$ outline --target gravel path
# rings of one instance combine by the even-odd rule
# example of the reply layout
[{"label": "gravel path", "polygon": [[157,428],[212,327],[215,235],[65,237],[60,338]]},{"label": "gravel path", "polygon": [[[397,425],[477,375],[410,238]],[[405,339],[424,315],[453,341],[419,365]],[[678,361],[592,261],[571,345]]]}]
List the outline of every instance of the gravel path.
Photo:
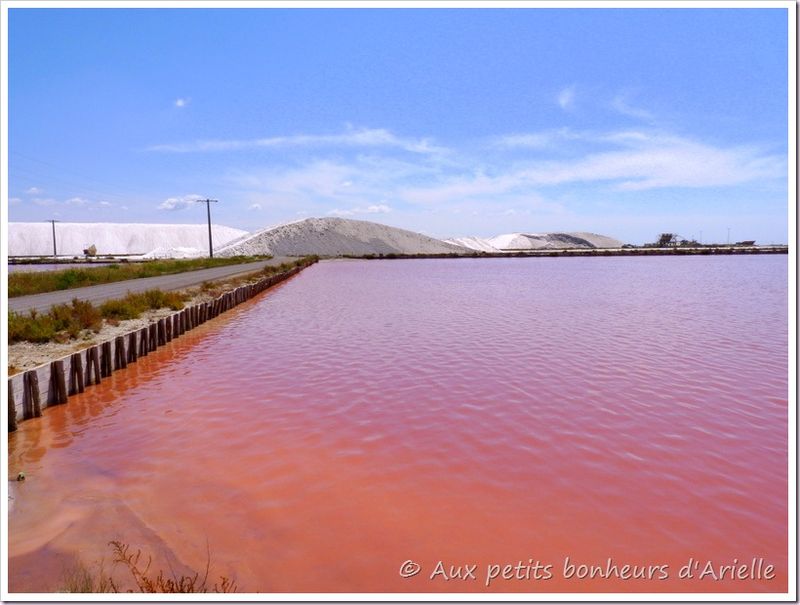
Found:
[{"label": "gravel path", "polygon": [[99,285],[11,298],[8,301],[9,310],[19,313],[23,313],[33,309],[42,312],[49,310],[51,306],[63,303],[69,303],[75,298],[98,304],[110,299],[122,298],[129,292],[141,292],[149,289],[158,288],[164,290],[178,290],[198,285],[206,281],[212,281],[257,271],[265,267],[295,260],[289,257],[279,256],[268,260],[192,271],[175,274],[129,280]]}]

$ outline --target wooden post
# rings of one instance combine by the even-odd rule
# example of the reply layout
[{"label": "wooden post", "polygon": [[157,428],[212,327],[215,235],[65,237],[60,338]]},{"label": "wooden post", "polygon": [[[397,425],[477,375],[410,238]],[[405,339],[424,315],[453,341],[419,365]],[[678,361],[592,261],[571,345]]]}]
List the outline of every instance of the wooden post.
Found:
[{"label": "wooden post", "polygon": [[24,419],[42,416],[41,410],[38,377],[36,370],[29,370],[24,373],[23,378],[23,415]]},{"label": "wooden post", "polygon": [[69,395],[74,395],[78,393],[83,393],[85,389],[84,384],[84,379],[82,363],[82,359],[80,353],[75,353],[71,355],[70,364],[70,380]]},{"label": "wooden post", "polygon": [[148,347],[151,352],[157,349],[159,344],[158,339],[157,323],[153,323],[149,325],[149,345]]},{"label": "wooden post", "polygon": [[166,344],[166,332],[165,323],[163,319],[159,319],[157,322],[157,345],[162,346]]},{"label": "wooden post", "polygon": [[139,335],[140,339],[139,348],[139,356],[143,357],[147,355],[149,351],[149,331],[147,327],[140,329]]},{"label": "wooden post", "polygon": [[8,380],[8,432],[13,432],[17,430],[16,412],[16,408],[13,387],[11,380]]},{"label": "wooden post", "polygon": [[172,319],[172,332],[175,338],[180,335],[180,312],[173,314]]},{"label": "wooden post", "polygon": [[121,369],[127,367],[127,359],[125,347],[125,341],[124,336],[117,336],[115,339],[115,344],[114,367],[115,370]]},{"label": "wooden post", "polygon": [[128,337],[127,354],[127,362],[131,363],[136,361],[138,356],[137,353],[137,332],[134,331],[129,333]]},{"label": "wooden post", "polygon": [[100,384],[101,378],[99,351],[96,345],[86,349],[86,362],[85,385]]},{"label": "wooden post", "polygon": [[48,401],[48,405],[67,404],[67,391],[63,360],[57,360],[50,363],[50,377]]},{"label": "wooden post", "polygon": [[100,368],[102,377],[107,377],[111,375],[113,370],[112,352],[111,341],[106,341],[101,344],[101,364]]}]

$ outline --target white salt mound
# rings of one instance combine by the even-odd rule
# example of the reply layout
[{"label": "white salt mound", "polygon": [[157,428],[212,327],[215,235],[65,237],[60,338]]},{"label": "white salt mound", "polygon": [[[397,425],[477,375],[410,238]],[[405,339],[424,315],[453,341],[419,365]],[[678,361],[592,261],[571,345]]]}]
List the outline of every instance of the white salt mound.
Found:
[{"label": "white salt mound", "polygon": [[203,250],[199,248],[185,247],[174,247],[168,248],[160,247],[150,251],[146,254],[142,255],[141,259],[176,259],[197,258],[208,255],[208,249]]},{"label": "white salt mound", "polygon": [[504,234],[491,238],[487,241],[497,249],[505,251],[518,250],[561,249],[620,248],[623,242],[610,237],[586,232],[571,232],[569,233],[518,233]]},{"label": "white salt mound", "polygon": [[[59,255],[82,255],[84,249],[95,244],[98,255],[142,255],[161,249],[197,249],[208,252],[208,233],[206,224],[147,224],[125,223],[70,223],[64,222],[55,224],[57,251]],[[10,256],[25,256],[48,255],[53,253],[52,227],[50,223],[9,223],[8,252]],[[245,231],[221,225],[212,225],[212,235],[215,248],[247,234]]]},{"label": "white salt mound", "polygon": [[305,219],[262,230],[219,249],[215,254],[221,256],[268,254],[279,256],[297,256],[315,254],[325,256],[379,254],[430,254],[465,253],[466,249],[421,234],[372,222],[339,218],[327,217]]},{"label": "white salt mound", "polygon": [[499,252],[499,250],[492,245],[489,240],[478,237],[461,237],[457,238],[451,238],[442,240],[447,243],[464,247],[473,250],[487,252]]}]

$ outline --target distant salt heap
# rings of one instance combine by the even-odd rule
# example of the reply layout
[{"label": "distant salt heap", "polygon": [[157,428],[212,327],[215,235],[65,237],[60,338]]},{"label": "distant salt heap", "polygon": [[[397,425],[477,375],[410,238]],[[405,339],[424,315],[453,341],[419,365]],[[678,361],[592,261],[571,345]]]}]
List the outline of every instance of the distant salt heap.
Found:
[{"label": "distant salt heap", "polygon": [[490,245],[502,251],[549,249],[567,249],[618,248],[622,246],[622,242],[611,237],[585,232],[572,232],[570,233],[515,233],[500,235],[487,240]]},{"label": "distant salt heap", "polygon": [[262,230],[219,249],[214,254],[221,256],[267,254],[287,256],[296,256],[312,254],[327,256],[375,254],[431,254],[466,253],[466,249],[421,234],[372,222],[329,217],[325,218],[310,218]]},{"label": "distant salt heap", "polygon": [[170,247],[172,248],[159,247],[141,256],[141,258],[146,260],[155,259],[179,259],[196,258],[208,255],[208,249],[203,250],[199,248],[185,247]]},{"label": "distant salt heap", "polygon": [[471,250],[487,252],[499,252],[500,250],[493,246],[488,239],[477,237],[461,237],[457,238],[451,238],[442,240],[447,243],[464,247]]},{"label": "distant salt heap", "polygon": [[[77,223],[64,222],[55,224],[57,249],[58,255],[79,256],[92,244],[96,245],[98,255],[143,255],[160,251],[174,251],[179,254],[185,254],[192,249],[208,253],[208,233],[206,224],[189,224]],[[52,228],[50,222],[36,223],[9,223],[8,251],[10,256],[26,256],[49,255],[53,253]],[[212,234],[215,247],[225,244],[246,234],[246,231],[219,225],[212,225]]]},{"label": "distant salt heap", "polygon": [[[297,256],[316,254],[321,256],[399,254],[464,254],[479,251],[491,253],[531,250],[565,249],[620,248],[623,242],[606,236],[584,232],[562,233],[510,233],[491,238],[467,237],[439,240],[415,232],[366,221],[327,217],[305,219],[266,228],[253,233],[220,225],[212,226],[215,256],[256,255]],[[82,256],[83,250],[95,244],[98,256],[123,255],[148,259],[159,258],[188,258],[204,256],[208,253],[208,238],[207,225],[88,223],[56,223],[57,252],[61,256]],[[46,222],[36,223],[9,223],[9,256],[44,256],[52,254],[52,226]]]}]

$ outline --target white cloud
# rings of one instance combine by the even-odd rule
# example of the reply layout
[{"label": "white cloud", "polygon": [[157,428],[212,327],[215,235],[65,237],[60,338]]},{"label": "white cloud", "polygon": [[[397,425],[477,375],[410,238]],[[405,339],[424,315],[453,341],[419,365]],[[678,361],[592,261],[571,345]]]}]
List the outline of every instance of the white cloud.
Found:
[{"label": "white cloud", "polygon": [[506,148],[531,148],[542,149],[555,146],[567,141],[573,141],[590,140],[598,136],[587,132],[577,132],[567,128],[556,129],[531,133],[518,133],[505,135],[491,139],[491,145],[495,147]]},{"label": "white cloud", "polygon": [[515,148],[519,147],[536,148],[544,148],[550,146],[553,142],[554,138],[552,133],[543,132],[541,133],[517,134],[507,135],[495,138],[493,142],[493,146],[500,147]]},{"label": "white cloud", "polygon": [[368,214],[384,214],[389,213],[392,211],[391,207],[386,204],[376,204],[363,207],[356,207],[348,209],[333,209],[328,212],[329,215],[342,216],[348,216]]},{"label": "white cloud", "polygon": [[24,192],[30,195],[39,195],[43,193],[44,192],[43,190],[39,188],[34,186],[35,187],[31,187]]},{"label": "white cloud", "polygon": [[74,198],[70,198],[64,202],[68,205],[83,206],[88,205],[89,201],[83,198],[79,197],[72,197]]},{"label": "white cloud", "polygon": [[628,139],[635,142],[635,147],[626,150],[595,153],[574,160],[544,163],[532,166],[520,172],[517,176],[532,185],[555,185],[567,183],[606,181],[612,182],[619,190],[640,190],[673,187],[708,187],[731,186],[766,179],[780,178],[785,175],[786,163],[784,157],[764,155],[754,148],[741,147],[725,149],[677,137],[645,137],[641,139]]},{"label": "white cloud", "polygon": [[21,198],[15,197],[11,197],[9,200],[9,204],[12,205],[18,204],[22,203],[22,202]]},{"label": "white cloud", "polygon": [[565,110],[571,109],[574,105],[575,99],[575,86],[571,86],[561,90],[557,97],[557,102],[560,107]]},{"label": "white cloud", "polygon": [[178,108],[183,108],[187,106],[190,102],[190,98],[179,98],[174,101],[174,106]]},{"label": "white cloud", "polygon": [[625,95],[618,95],[611,101],[611,106],[614,110],[623,115],[641,120],[643,121],[652,122],[654,118],[653,114],[647,110],[635,107],[630,105]]},{"label": "white cloud", "polygon": [[[477,210],[483,215],[501,215],[507,209],[515,210],[517,219],[527,212],[563,216],[567,200],[565,186],[590,185],[599,193],[667,188],[714,188],[786,178],[786,158],[757,147],[736,147],[709,143],[649,128],[632,128],[613,131],[576,131],[569,129],[557,129],[535,133],[518,133],[477,142],[481,145],[471,155],[452,153],[445,158],[428,156],[394,157],[376,152],[324,159],[293,160],[292,164],[273,164],[268,168],[227,174],[228,183],[247,196],[248,203],[257,203],[290,217],[301,207],[310,214],[354,217],[392,212],[402,222],[409,207],[423,207],[425,213],[436,211],[450,215],[458,210],[464,217]],[[402,204],[404,211],[395,211],[386,200]],[[525,153],[526,146],[538,149],[535,154]]]},{"label": "white cloud", "polygon": [[112,205],[110,202],[106,201],[100,201],[98,205],[102,207],[111,207]]},{"label": "white cloud", "polygon": [[262,205],[259,203],[253,203],[248,206],[248,210],[260,210],[262,209]]},{"label": "white cloud", "polygon": [[158,207],[159,210],[181,210],[195,205],[196,200],[201,199],[201,196],[194,194],[180,196],[167,198]]},{"label": "white cloud", "polygon": [[217,139],[171,144],[154,145],[147,149],[153,151],[187,153],[192,152],[210,152],[233,151],[258,148],[318,147],[332,147],[393,148],[419,154],[429,154],[444,153],[446,149],[436,145],[428,138],[416,139],[397,136],[385,129],[348,129],[343,134],[315,135],[303,134],[253,139]]}]

